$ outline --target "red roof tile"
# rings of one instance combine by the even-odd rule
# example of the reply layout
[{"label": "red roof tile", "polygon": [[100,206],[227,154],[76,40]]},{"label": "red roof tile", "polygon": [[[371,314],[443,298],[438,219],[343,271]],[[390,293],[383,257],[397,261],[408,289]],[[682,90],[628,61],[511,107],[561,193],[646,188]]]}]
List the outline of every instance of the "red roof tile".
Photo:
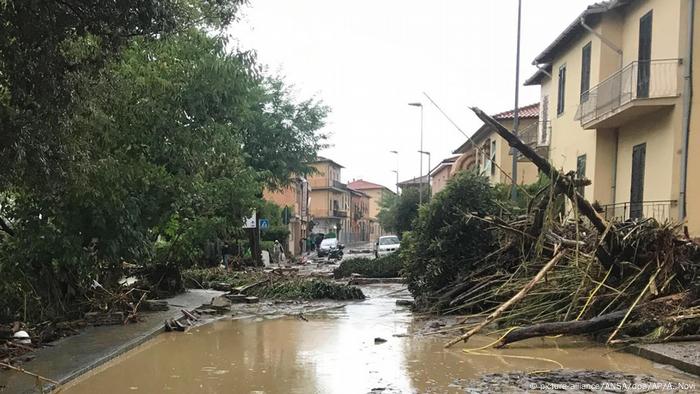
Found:
[{"label": "red roof tile", "polygon": [[[535,118],[539,118],[539,102],[533,104],[522,107],[519,108],[519,119]],[[509,110],[511,111],[507,111],[493,115],[493,118],[498,120],[507,119],[514,119],[514,110]]]},{"label": "red roof tile", "polygon": [[352,189],[359,190],[378,189],[385,188],[385,186],[384,186],[370,182],[359,179],[360,180],[352,180],[354,181],[348,183],[347,186]]}]

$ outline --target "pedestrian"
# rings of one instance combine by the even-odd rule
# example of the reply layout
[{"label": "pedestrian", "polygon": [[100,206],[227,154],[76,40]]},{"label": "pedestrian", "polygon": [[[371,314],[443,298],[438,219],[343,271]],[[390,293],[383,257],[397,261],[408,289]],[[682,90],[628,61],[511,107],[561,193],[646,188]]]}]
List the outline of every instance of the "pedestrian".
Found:
[{"label": "pedestrian", "polygon": [[280,244],[278,240],[275,240],[274,243],[272,250],[272,257],[273,263],[280,264],[284,255],[283,249],[281,244]]}]

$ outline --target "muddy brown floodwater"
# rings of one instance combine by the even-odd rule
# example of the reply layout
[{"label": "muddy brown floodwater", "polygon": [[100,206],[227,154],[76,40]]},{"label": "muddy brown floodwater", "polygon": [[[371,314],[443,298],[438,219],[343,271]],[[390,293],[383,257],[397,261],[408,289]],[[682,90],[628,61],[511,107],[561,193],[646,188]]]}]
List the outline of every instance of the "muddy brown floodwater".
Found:
[{"label": "muddy brown floodwater", "polygon": [[[671,381],[693,381],[690,377],[656,367],[649,361],[624,353],[616,353],[588,341],[562,338],[527,341],[506,350],[481,350],[473,354],[466,353],[459,347],[447,350],[442,347],[445,339],[432,336],[400,336],[424,328],[424,322],[415,321],[407,309],[395,305],[396,285],[377,285],[363,288],[370,299],[307,317],[308,321],[293,317],[246,319],[242,320],[222,319],[184,333],[166,333],[61,389],[66,394],[93,393],[103,394],[132,392],[140,393],[367,393],[374,389],[386,392],[461,392],[453,383],[457,380],[471,379],[487,373],[557,369],[561,363],[565,368],[619,371],[636,374],[646,374]],[[494,337],[474,337],[466,346],[476,348],[492,342]],[[375,344],[375,337],[386,339],[385,343]]]}]

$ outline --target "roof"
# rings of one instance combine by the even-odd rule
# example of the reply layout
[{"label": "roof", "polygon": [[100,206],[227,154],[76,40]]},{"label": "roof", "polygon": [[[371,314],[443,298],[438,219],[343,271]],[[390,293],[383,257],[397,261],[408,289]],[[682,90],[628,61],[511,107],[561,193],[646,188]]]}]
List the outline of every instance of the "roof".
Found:
[{"label": "roof", "polygon": [[446,167],[451,167],[454,162],[458,159],[460,155],[453,155],[443,160],[431,170],[430,169],[430,174],[431,176],[435,173],[441,170]]},{"label": "roof", "polygon": [[537,71],[523,83],[526,86],[530,86],[537,85],[541,84],[543,79],[547,76],[551,76],[552,66],[551,64],[544,64],[539,66]]},{"label": "roof", "polygon": [[[597,24],[601,19],[603,14],[617,8],[625,6],[636,0],[608,0],[595,3],[589,6],[566,27],[563,32],[558,35],[540,54],[535,57],[533,64],[538,64],[543,65],[551,71],[551,65],[556,55],[566,48],[587,32],[586,28],[582,26],[581,20],[590,26]],[[524,82],[526,86],[539,84],[546,73],[540,69],[533,75]]]},{"label": "roof", "polygon": [[358,179],[348,183],[348,187],[352,189],[359,190],[365,190],[386,188],[385,186],[360,179]]},{"label": "roof", "polygon": [[[525,106],[519,108],[518,115],[520,119],[537,118],[539,117],[539,102]],[[503,112],[499,113],[492,116],[494,119],[499,120],[514,119],[515,110],[510,110]]]},{"label": "roof", "polygon": [[[465,152],[474,143],[481,141],[491,134],[492,130],[484,123],[473,135],[452,153],[456,154],[460,154]],[[537,119],[539,116],[539,103],[535,103],[519,108],[519,118],[524,119]],[[493,115],[493,118],[499,121],[509,120],[513,118],[514,111],[510,110]]]},{"label": "roof", "polygon": [[425,175],[426,176],[416,177],[412,178],[398,183],[398,186],[403,188],[407,186],[411,186],[423,184],[427,184],[429,176]]},{"label": "roof", "polygon": [[326,162],[331,163],[336,166],[340,168],[345,168],[345,167],[336,162],[332,160],[321,156],[317,156],[317,160],[316,160],[310,163],[321,163]]},{"label": "roof", "polygon": [[351,193],[352,194],[358,195],[364,197],[370,198],[370,196],[362,191],[348,187],[348,189]]}]

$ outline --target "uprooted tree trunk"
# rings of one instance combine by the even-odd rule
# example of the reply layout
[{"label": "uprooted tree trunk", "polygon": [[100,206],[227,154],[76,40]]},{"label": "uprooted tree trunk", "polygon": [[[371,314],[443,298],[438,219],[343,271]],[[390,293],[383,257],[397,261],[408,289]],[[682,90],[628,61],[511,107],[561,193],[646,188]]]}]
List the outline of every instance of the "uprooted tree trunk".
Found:
[{"label": "uprooted tree trunk", "polygon": [[616,258],[621,251],[621,243],[613,225],[605,220],[594,208],[592,204],[576,191],[576,187],[581,180],[574,179],[572,175],[564,174],[551,165],[546,159],[542,157],[533,149],[524,143],[516,136],[490,116],[485,113],[478,108],[472,107],[472,111],[487,125],[508,142],[511,147],[519,151],[551,179],[555,190],[566,195],[582,215],[589,219],[598,232],[602,235],[602,241],[596,251],[596,255],[603,266],[607,269],[612,268],[612,274],[619,278],[622,274],[622,269]]},{"label": "uprooted tree trunk", "polygon": [[[561,322],[544,323],[515,329],[503,337],[494,347],[501,348],[509,344],[531,338],[566,334],[568,335],[587,334],[606,329],[612,328],[619,324],[628,312],[625,310],[618,311],[598,316],[588,320],[580,320]],[[637,306],[631,314],[637,316],[648,310],[657,311],[660,309],[673,309],[685,304],[691,297],[689,292],[683,292],[659,298]]]}]

